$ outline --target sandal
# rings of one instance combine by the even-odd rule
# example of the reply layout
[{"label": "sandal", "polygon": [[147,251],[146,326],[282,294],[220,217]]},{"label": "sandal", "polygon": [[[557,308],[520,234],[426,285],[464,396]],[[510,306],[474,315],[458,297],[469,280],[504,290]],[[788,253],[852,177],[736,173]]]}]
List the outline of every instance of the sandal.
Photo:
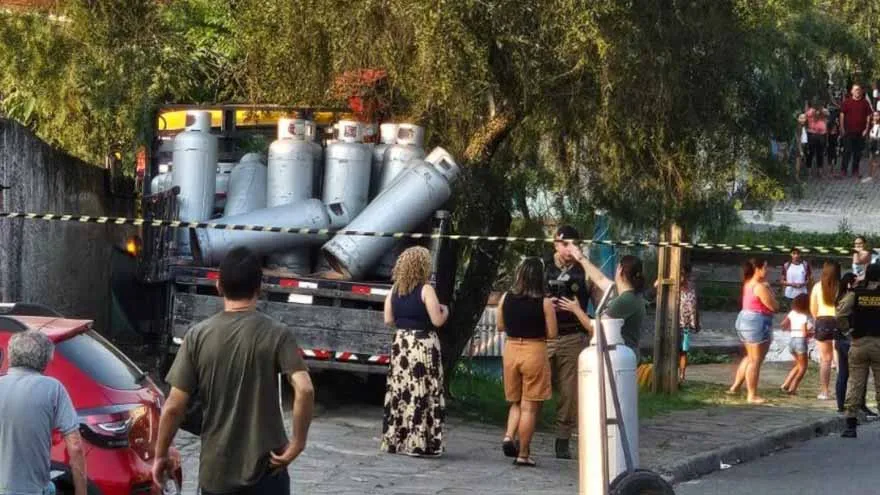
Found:
[{"label": "sandal", "polygon": [[536,467],[537,465],[534,460],[529,457],[521,458],[519,457],[515,459],[514,464],[515,466],[528,467]]},{"label": "sandal", "polygon": [[502,444],[502,448],[503,452],[506,457],[514,458],[518,457],[519,453],[519,449],[517,443],[509,438],[505,438]]}]

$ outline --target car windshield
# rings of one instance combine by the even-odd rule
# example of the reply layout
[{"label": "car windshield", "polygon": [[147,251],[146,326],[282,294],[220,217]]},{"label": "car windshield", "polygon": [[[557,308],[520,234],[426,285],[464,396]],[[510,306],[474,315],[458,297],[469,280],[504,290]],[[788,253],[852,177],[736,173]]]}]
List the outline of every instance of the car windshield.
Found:
[{"label": "car windshield", "polygon": [[59,343],[56,348],[58,352],[78,368],[101,384],[110,388],[121,390],[136,390],[142,388],[140,381],[143,374],[131,360],[96,332],[92,330]]}]

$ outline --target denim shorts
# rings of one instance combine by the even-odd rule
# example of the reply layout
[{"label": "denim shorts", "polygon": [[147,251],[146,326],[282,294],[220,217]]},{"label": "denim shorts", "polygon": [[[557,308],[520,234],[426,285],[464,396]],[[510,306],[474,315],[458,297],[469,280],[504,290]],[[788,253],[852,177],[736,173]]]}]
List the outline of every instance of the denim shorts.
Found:
[{"label": "denim shorts", "polygon": [[808,352],[807,339],[803,337],[792,337],[790,341],[789,348],[792,353],[799,354],[805,354]]},{"label": "denim shorts", "polygon": [[742,310],[738,315],[735,325],[739,338],[743,343],[752,344],[758,344],[771,341],[772,335],[772,316],[748,310]]}]

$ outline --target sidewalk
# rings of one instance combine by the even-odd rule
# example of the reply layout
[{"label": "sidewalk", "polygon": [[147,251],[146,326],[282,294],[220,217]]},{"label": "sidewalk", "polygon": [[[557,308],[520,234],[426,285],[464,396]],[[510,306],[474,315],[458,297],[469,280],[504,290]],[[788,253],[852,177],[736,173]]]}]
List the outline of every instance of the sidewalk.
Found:
[{"label": "sidewalk", "polygon": [[[671,481],[679,482],[691,479],[786,448],[795,443],[839,431],[843,425],[842,417],[837,413],[835,401],[819,401],[815,399],[817,389],[814,369],[802,385],[797,397],[772,398],[767,404],[759,406],[737,405],[721,406],[698,410],[678,411],[640,423],[640,449],[643,465],[662,474]],[[719,364],[688,367],[688,380],[729,386],[735,369],[735,364]],[[791,363],[764,363],[760,380],[760,389],[765,396],[774,397],[768,392],[776,391],[790,369]]]},{"label": "sidewalk", "polygon": [[[790,198],[776,204],[772,208],[771,218],[765,218],[760,212],[752,210],[744,210],[739,213],[744,222],[759,225],[788,226],[794,231],[833,233],[837,232],[842,223],[846,223],[851,231],[858,233],[880,233],[880,217],[876,213],[880,207],[880,188],[877,181],[862,183],[853,178],[836,180],[830,179],[810,179],[805,181],[802,198],[798,199]],[[863,162],[861,170],[866,174],[869,170],[867,162]]]},{"label": "sidewalk", "polygon": [[[353,405],[319,414],[312,426],[308,448],[290,469],[296,494],[432,494],[455,495],[526,493],[569,495],[577,491],[577,462],[553,459],[553,436],[545,433],[537,434],[532,455],[540,465],[537,469],[517,468],[500,453],[501,428],[451,419],[447,429],[447,454],[439,459],[422,459],[380,454],[378,448],[381,425],[381,407]],[[684,481],[741,462],[745,462],[798,442],[839,430],[842,422],[831,401],[815,401],[815,385],[806,384],[802,390],[802,397],[777,399],[764,406],[721,405],[705,409],[675,412],[640,423],[640,466],[659,472],[674,482]],[[181,432],[176,443],[184,455],[185,494],[195,494],[199,445],[197,438]],[[727,384],[733,364],[696,366],[689,369],[689,380]],[[765,389],[773,390],[788,370],[788,365],[768,365],[761,378]]]}]

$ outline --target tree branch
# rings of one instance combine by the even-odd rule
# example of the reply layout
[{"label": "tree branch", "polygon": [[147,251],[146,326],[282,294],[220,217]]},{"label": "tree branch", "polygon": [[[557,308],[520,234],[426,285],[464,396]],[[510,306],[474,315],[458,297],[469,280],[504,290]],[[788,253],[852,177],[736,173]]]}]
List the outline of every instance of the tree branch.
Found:
[{"label": "tree branch", "polygon": [[516,121],[516,116],[514,112],[507,110],[498,112],[494,117],[490,118],[488,122],[472,136],[464,153],[464,162],[471,165],[487,166],[498,147],[509,134],[512,130]]}]

